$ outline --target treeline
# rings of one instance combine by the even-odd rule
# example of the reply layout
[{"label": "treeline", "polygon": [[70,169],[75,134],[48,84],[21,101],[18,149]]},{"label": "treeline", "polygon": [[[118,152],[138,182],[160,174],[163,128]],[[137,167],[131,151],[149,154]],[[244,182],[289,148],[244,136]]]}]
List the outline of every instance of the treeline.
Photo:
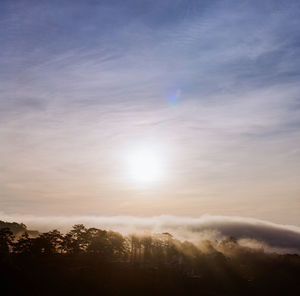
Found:
[{"label": "treeline", "polygon": [[106,231],[93,228],[88,229],[82,225],[75,225],[71,231],[64,235],[57,230],[50,231],[40,234],[36,237],[30,236],[26,230],[19,238],[15,237],[12,231],[8,228],[2,228],[0,231],[0,251],[2,255],[16,254],[23,255],[42,255],[65,254],[93,253],[107,259],[120,258],[124,256],[126,252],[126,246],[125,239],[121,234],[111,231]]},{"label": "treeline", "polygon": [[117,232],[85,227],[81,224],[76,225],[67,233],[63,234],[57,230],[41,233],[35,237],[28,234],[26,226],[22,224],[24,232],[15,234],[7,227],[0,229],[0,289],[9,293],[4,295],[22,295],[27,288],[32,295],[174,295],[300,295],[299,279],[300,275],[300,257],[296,255],[265,254],[263,249],[256,250],[240,246],[235,238],[227,238],[220,241],[213,241],[203,240],[196,244],[187,241],[181,242],[168,233],[139,235],[135,234],[123,235]]},{"label": "treeline", "polygon": [[0,229],[6,228],[10,228],[8,229],[13,232],[14,235],[18,236],[26,232],[30,235],[32,236],[36,236],[40,233],[38,231],[30,230],[28,230],[26,225],[22,223],[11,222],[7,222],[0,220]]},{"label": "treeline", "polygon": [[204,240],[197,246],[187,241],[184,242],[174,239],[172,235],[168,233],[156,234],[147,234],[141,235],[133,234],[125,236],[117,232],[103,230],[95,228],[87,228],[81,224],[74,225],[68,233],[64,234],[57,230],[42,233],[34,237],[29,234],[25,225],[21,224],[24,229],[23,235],[15,236],[13,232],[7,227],[0,229],[0,252],[2,256],[13,254],[24,255],[44,255],[63,254],[67,255],[84,254],[91,254],[108,261],[119,261],[135,263],[151,263],[152,265],[164,263],[169,264],[181,264],[185,261],[198,256],[204,253],[214,254],[214,256],[222,256],[222,253],[230,253],[242,249],[234,238],[228,238],[213,244],[208,240]]},{"label": "treeline", "polygon": [[166,233],[158,235],[132,235],[124,236],[117,232],[102,230],[94,228],[86,228],[83,224],[74,225],[68,233],[63,234],[57,230],[42,233],[35,237],[29,235],[26,229],[21,236],[16,237],[9,228],[4,228],[0,229],[0,253],[2,256],[15,255],[25,255],[29,256],[44,255],[52,255],[57,254],[66,255],[87,254],[94,255],[106,261],[139,262],[170,262],[175,259],[179,254],[180,242],[172,238],[170,234]]}]

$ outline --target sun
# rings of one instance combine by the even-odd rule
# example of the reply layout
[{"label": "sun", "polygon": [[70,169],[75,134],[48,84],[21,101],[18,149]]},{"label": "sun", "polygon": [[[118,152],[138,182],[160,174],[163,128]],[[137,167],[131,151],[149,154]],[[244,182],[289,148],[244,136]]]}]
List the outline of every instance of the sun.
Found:
[{"label": "sun", "polygon": [[136,183],[143,184],[147,184],[159,182],[163,177],[164,170],[163,165],[162,157],[160,153],[154,149],[149,148],[141,148],[131,151],[128,155],[127,161],[128,163],[128,173],[131,180]]}]

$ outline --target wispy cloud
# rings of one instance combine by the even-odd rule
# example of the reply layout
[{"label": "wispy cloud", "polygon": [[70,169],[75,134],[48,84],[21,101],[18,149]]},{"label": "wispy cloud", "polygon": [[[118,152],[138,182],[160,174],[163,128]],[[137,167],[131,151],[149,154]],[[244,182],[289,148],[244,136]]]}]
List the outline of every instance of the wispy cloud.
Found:
[{"label": "wispy cloud", "polygon": [[[167,147],[166,159],[169,170],[169,180],[164,187],[153,190],[152,198],[156,206],[151,214],[160,206],[163,213],[174,213],[185,206],[186,193],[194,206],[190,214],[196,214],[207,205],[207,200],[225,209],[234,201],[252,203],[252,209],[242,214],[254,215],[257,203],[268,205],[272,199],[287,204],[291,211],[299,209],[299,186],[297,181],[300,177],[299,90],[299,5],[296,0],[284,5],[276,1],[270,5],[265,3],[230,1],[225,5],[219,2],[192,1],[151,1],[142,5],[137,1],[129,1],[127,6],[117,1],[85,5],[68,1],[57,3],[34,3],[30,1],[8,4],[4,1],[1,5],[0,41],[3,45],[0,55],[0,131],[1,207],[8,212],[29,212],[39,210],[48,215],[58,211],[69,211],[71,200],[74,213],[81,214],[82,209],[93,215],[100,208],[110,214],[135,214],[140,210],[134,209],[134,198],[145,194],[131,188],[122,181],[124,170],[121,158],[125,147],[136,142],[159,142]],[[296,216],[291,217],[278,209],[276,221],[290,221],[299,224]],[[176,104],[169,104],[169,95],[181,92]],[[261,217],[268,218],[267,205]],[[143,209],[147,215],[150,207],[143,205]],[[52,201],[60,202],[56,209]]]}]

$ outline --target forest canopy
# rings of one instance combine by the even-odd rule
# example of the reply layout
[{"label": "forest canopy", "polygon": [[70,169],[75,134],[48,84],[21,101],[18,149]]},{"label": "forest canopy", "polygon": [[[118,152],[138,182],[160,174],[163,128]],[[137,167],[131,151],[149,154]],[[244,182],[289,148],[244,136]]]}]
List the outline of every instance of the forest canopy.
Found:
[{"label": "forest canopy", "polygon": [[[239,245],[238,241],[233,236],[218,241],[200,240],[197,244],[187,241],[176,240],[170,233],[148,234],[137,234],[123,235],[115,231],[92,228],[88,228],[81,224],[74,225],[70,231],[64,234],[57,230],[41,233],[29,232],[24,224],[1,222],[0,236],[1,286],[9,290],[13,282],[17,281],[30,287],[32,295],[85,295],[98,295],[101,291],[106,295],[155,295],[184,295],[188,292],[195,296],[200,290],[202,295],[223,295],[228,292],[234,295],[253,295],[281,295],[300,291],[298,281],[300,274],[300,256],[293,254],[282,255],[274,253],[265,253],[263,249],[253,249]],[[49,281],[57,283],[49,288]],[[21,291],[14,287],[16,293]],[[143,290],[147,286],[147,291]],[[46,285],[48,289],[44,290]]]}]

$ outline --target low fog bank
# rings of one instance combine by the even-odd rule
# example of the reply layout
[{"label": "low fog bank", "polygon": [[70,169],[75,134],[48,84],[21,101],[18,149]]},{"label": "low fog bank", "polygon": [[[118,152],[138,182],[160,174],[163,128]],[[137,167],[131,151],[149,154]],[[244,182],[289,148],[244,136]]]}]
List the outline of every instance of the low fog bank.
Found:
[{"label": "low fog bank", "polygon": [[257,219],[240,217],[216,216],[205,215],[197,218],[187,217],[168,216],[166,215],[151,217],[115,216],[109,217],[103,216],[99,216],[47,217],[42,217],[23,215],[6,215],[2,213],[0,216],[0,220],[11,222],[25,223],[29,229],[43,231],[47,231],[55,229],[65,232],[69,230],[75,224],[83,224],[87,227],[94,227],[102,229],[118,231],[124,234],[135,233],[157,233],[168,232],[178,239],[196,242],[203,239],[218,240],[228,237],[233,237],[237,239],[240,245],[247,246],[253,248],[263,248],[267,252],[290,253],[295,253],[300,254],[300,228],[295,226],[277,224]]}]

